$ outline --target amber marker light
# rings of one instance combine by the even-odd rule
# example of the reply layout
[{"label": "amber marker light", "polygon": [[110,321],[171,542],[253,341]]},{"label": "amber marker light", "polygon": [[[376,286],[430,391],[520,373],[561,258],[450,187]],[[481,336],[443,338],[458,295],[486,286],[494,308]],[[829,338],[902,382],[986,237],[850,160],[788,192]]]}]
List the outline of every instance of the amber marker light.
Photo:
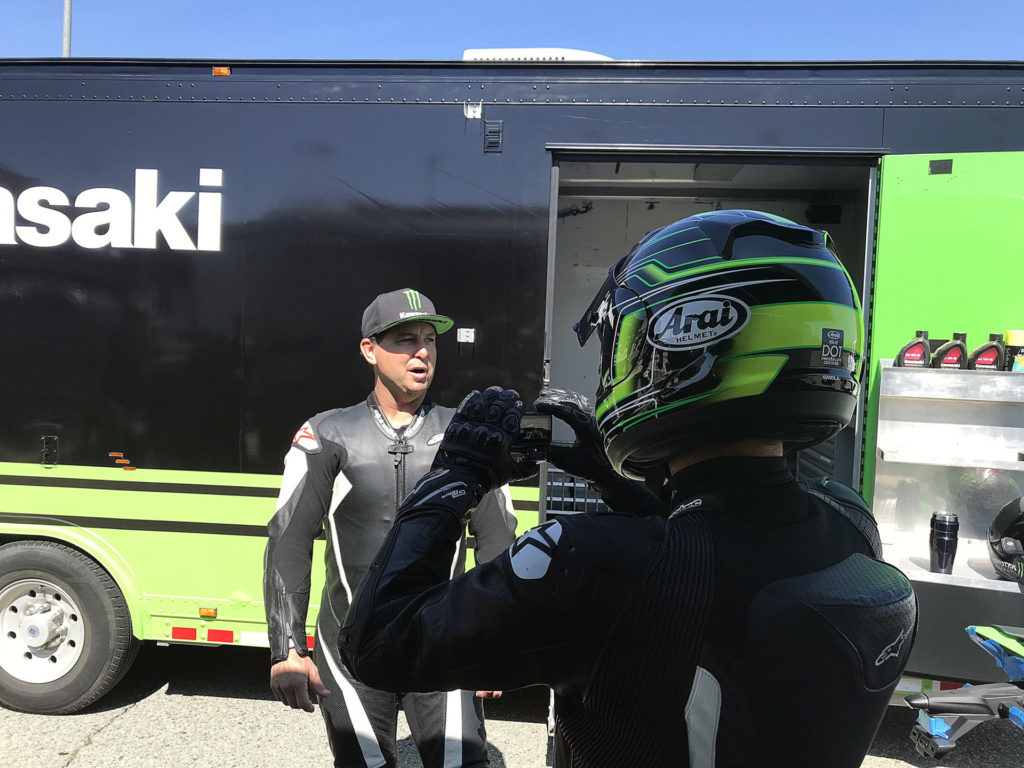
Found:
[{"label": "amber marker light", "polygon": [[215,76],[231,76],[231,68],[228,66],[213,66],[212,69],[212,74]]},{"label": "amber marker light", "polygon": [[199,616],[202,618],[210,618],[212,619],[217,617],[217,608],[199,608]]}]

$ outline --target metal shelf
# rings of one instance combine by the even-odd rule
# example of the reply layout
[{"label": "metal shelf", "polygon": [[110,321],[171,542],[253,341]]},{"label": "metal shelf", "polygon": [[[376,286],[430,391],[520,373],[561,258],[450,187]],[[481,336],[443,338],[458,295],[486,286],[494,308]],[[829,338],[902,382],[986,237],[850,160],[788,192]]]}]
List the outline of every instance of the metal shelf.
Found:
[{"label": "metal shelf", "polygon": [[927,582],[951,586],[1019,594],[1024,592],[1024,586],[998,577],[989,560],[986,540],[977,538],[960,538],[951,574],[934,573],[929,570],[928,529],[923,527],[910,531],[882,531],[884,557],[886,561],[898,567],[914,582]]},{"label": "metal shelf", "polygon": [[894,367],[891,359],[881,359],[882,372],[880,393],[883,398],[904,398],[954,400],[992,404],[1000,403],[1015,404],[1024,404],[1024,374],[1016,372],[978,371],[968,370]]}]

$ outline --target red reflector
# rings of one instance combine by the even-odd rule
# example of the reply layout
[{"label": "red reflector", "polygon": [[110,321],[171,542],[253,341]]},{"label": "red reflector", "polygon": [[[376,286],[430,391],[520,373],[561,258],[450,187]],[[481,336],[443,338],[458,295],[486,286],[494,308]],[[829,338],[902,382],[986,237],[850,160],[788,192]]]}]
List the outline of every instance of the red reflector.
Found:
[{"label": "red reflector", "polygon": [[209,629],[207,633],[207,640],[211,642],[228,643],[233,643],[234,639],[234,632],[230,630]]},{"label": "red reflector", "polygon": [[310,651],[314,648],[315,642],[315,636],[306,636],[307,647]]},{"label": "red reflector", "polygon": [[940,681],[939,690],[948,690],[955,689],[963,687],[963,684],[950,682]]},{"label": "red reflector", "polygon": [[197,630],[193,628],[173,627],[171,634],[172,639],[183,640],[196,640],[197,636]]}]

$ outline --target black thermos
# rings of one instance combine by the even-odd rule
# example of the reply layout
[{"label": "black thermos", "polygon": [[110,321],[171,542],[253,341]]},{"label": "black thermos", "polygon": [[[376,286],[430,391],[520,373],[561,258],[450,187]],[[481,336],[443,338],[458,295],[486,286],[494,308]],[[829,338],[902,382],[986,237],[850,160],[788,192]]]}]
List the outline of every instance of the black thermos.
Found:
[{"label": "black thermos", "polygon": [[956,513],[937,511],[932,514],[931,519],[929,542],[930,554],[930,571],[936,573],[951,574],[957,547],[957,543],[959,523]]}]

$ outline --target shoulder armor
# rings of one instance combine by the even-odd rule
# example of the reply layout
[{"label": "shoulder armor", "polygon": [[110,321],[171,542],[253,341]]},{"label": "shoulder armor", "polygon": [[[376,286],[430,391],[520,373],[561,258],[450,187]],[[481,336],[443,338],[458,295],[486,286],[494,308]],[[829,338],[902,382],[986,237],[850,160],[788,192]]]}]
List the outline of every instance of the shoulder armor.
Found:
[{"label": "shoulder armor", "polygon": [[881,542],[876,523],[869,506],[859,493],[846,484],[831,478],[821,477],[799,483],[804,491],[813,497],[822,501],[843,515],[867,540],[876,558],[881,559],[882,555]]},{"label": "shoulder armor", "polygon": [[[559,516],[525,532],[508,551],[512,558],[512,569],[520,579],[540,579],[552,559],[566,560],[581,557],[590,564],[610,568],[620,573],[637,575],[645,570],[650,563],[651,553],[665,537],[664,520],[657,518],[643,518],[612,512],[599,512]],[[529,572],[540,573],[534,577],[525,577],[520,571],[525,572],[529,563]],[[569,552],[559,554],[564,547]]]},{"label": "shoulder armor", "polygon": [[326,419],[343,410],[344,409],[333,409],[318,414],[305,422],[296,432],[292,440],[292,446],[298,448],[308,454],[317,454],[323,450],[323,442],[320,435],[320,426]]}]

